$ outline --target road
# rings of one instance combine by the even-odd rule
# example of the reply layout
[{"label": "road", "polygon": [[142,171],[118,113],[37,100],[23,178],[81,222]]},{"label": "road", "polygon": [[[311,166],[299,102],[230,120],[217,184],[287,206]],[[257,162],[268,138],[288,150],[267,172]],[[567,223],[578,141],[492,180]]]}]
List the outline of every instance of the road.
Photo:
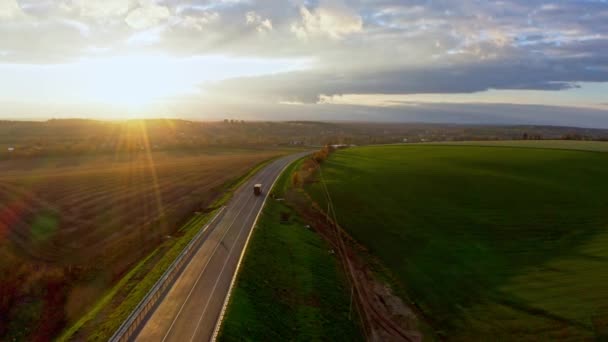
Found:
[{"label": "road", "polygon": [[[278,177],[286,165],[307,153],[300,153],[280,158],[272,162],[252,177],[235,192],[224,213],[205,233],[204,242],[156,308],[148,317],[135,339],[139,341],[185,341],[210,341],[212,337],[244,248],[270,187]],[[253,185],[257,183],[263,184],[263,195],[254,197]]]}]

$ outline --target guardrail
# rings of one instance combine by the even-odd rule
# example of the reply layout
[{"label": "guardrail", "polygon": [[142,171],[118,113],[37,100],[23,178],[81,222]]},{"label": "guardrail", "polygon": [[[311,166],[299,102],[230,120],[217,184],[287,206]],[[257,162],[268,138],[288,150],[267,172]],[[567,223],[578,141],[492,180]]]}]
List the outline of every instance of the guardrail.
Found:
[{"label": "guardrail", "polygon": [[225,207],[222,207],[208,223],[197,234],[168,268],[163,275],[149,291],[114,334],[108,341],[117,342],[130,341],[146,317],[155,306],[160,298],[162,298],[165,292],[173,283],[176,278],[181,272],[183,268],[189,261],[191,257],[197,250],[196,245],[197,245],[209,226],[211,226],[224,211]]}]

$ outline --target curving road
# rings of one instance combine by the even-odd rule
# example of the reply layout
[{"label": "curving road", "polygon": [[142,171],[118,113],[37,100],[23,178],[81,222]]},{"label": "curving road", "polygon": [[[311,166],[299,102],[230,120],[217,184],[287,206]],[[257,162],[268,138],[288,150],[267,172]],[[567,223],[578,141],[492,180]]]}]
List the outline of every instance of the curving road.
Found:
[{"label": "curving road", "polygon": [[[290,163],[308,153],[304,152],[280,158],[272,162],[261,170],[236,191],[221,218],[209,227],[200,248],[194,255],[157,307],[148,317],[135,339],[139,341],[185,341],[209,341],[213,339],[213,334],[219,319],[242,253],[270,188],[285,167]],[[253,185],[257,183],[263,184],[263,196],[253,196]]]}]

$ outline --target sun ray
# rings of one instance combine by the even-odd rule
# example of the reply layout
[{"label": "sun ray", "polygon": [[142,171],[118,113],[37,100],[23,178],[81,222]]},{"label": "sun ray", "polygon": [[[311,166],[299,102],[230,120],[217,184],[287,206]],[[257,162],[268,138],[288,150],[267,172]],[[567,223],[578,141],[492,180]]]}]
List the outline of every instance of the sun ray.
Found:
[{"label": "sun ray", "polygon": [[[145,155],[147,166],[148,169],[152,178],[155,203],[159,218],[161,217],[163,212],[163,207],[162,194],[160,190],[160,185],[158,181],[158,177],[152,151],[145,121],[141,120],[137,122],[140,132],[140,135],[142,144],[142,148]],[[164,219],[160,221],[162,233],[166,230]]]}]

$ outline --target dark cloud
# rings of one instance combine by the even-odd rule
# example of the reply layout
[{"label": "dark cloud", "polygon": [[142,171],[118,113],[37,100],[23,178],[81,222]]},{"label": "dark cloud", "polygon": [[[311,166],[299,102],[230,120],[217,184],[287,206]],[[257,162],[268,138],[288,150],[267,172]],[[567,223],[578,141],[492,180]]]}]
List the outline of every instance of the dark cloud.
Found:
[{"label": "dark cloud", "polygon": [[[283,120],[327,120],[390,122],[460,123],[465,124],[506,125],[516,124],[569,126],[595,128],[608,128],[608,112],[604,110],[553,106],[533,105],[495,104],[430,103],[408,102],[401,106],[379,107],[352,105],[319,104],[289,105],[253,104],[242,105],[236,104],[224,104],[209,108],[205,113],[206,118],[221,120],[228,116],[241,118],[249,120],[276,120],[278,116]],[[199,117],[200,111],[180,111],[181,115],[195,118]]]},{"label": "dark cloud", "polygon": [[494,60],[470,64],[432,67],[404,68],[373,71],[356,71],[340,72],[336,70],[320,72],[309,71],[227,80],[214,85],[211,89],[219,92],[241,94],[245,96],[311,103],[317,103],[321,95],[364,94],[409,94],[432,93],[471,93],[494,89],[560,90],[576,87],[578,82],[602,82],[608,80],[608,69],[591,68],[592,65],[600,65],[601,59],[597,57],[582,57],[563,59],[541,59],[536,61],[520,60]]},{"label": "dark cloud", "polygon": [[[494,89],[561,90],[576,87],[579,82],[608,82],[608,4],[604,1],[572,1],[568,2],[522,1],[481,2],[477,1],[406,1],[360,1],[352,2],[364,19],[364,32],[338,41],[326,42],[308,42],[311,54],[318,57],[322,68],[303,72],[230,80],[214,86],[213,90],[288,101],[316,102],[321,95],[380,93],[387,94],[443,93],[468,93]],[[257,48],[279,53],[287,51],[262,42]],[[290,50],[302,53],[302,43],[291,41]]]}]

